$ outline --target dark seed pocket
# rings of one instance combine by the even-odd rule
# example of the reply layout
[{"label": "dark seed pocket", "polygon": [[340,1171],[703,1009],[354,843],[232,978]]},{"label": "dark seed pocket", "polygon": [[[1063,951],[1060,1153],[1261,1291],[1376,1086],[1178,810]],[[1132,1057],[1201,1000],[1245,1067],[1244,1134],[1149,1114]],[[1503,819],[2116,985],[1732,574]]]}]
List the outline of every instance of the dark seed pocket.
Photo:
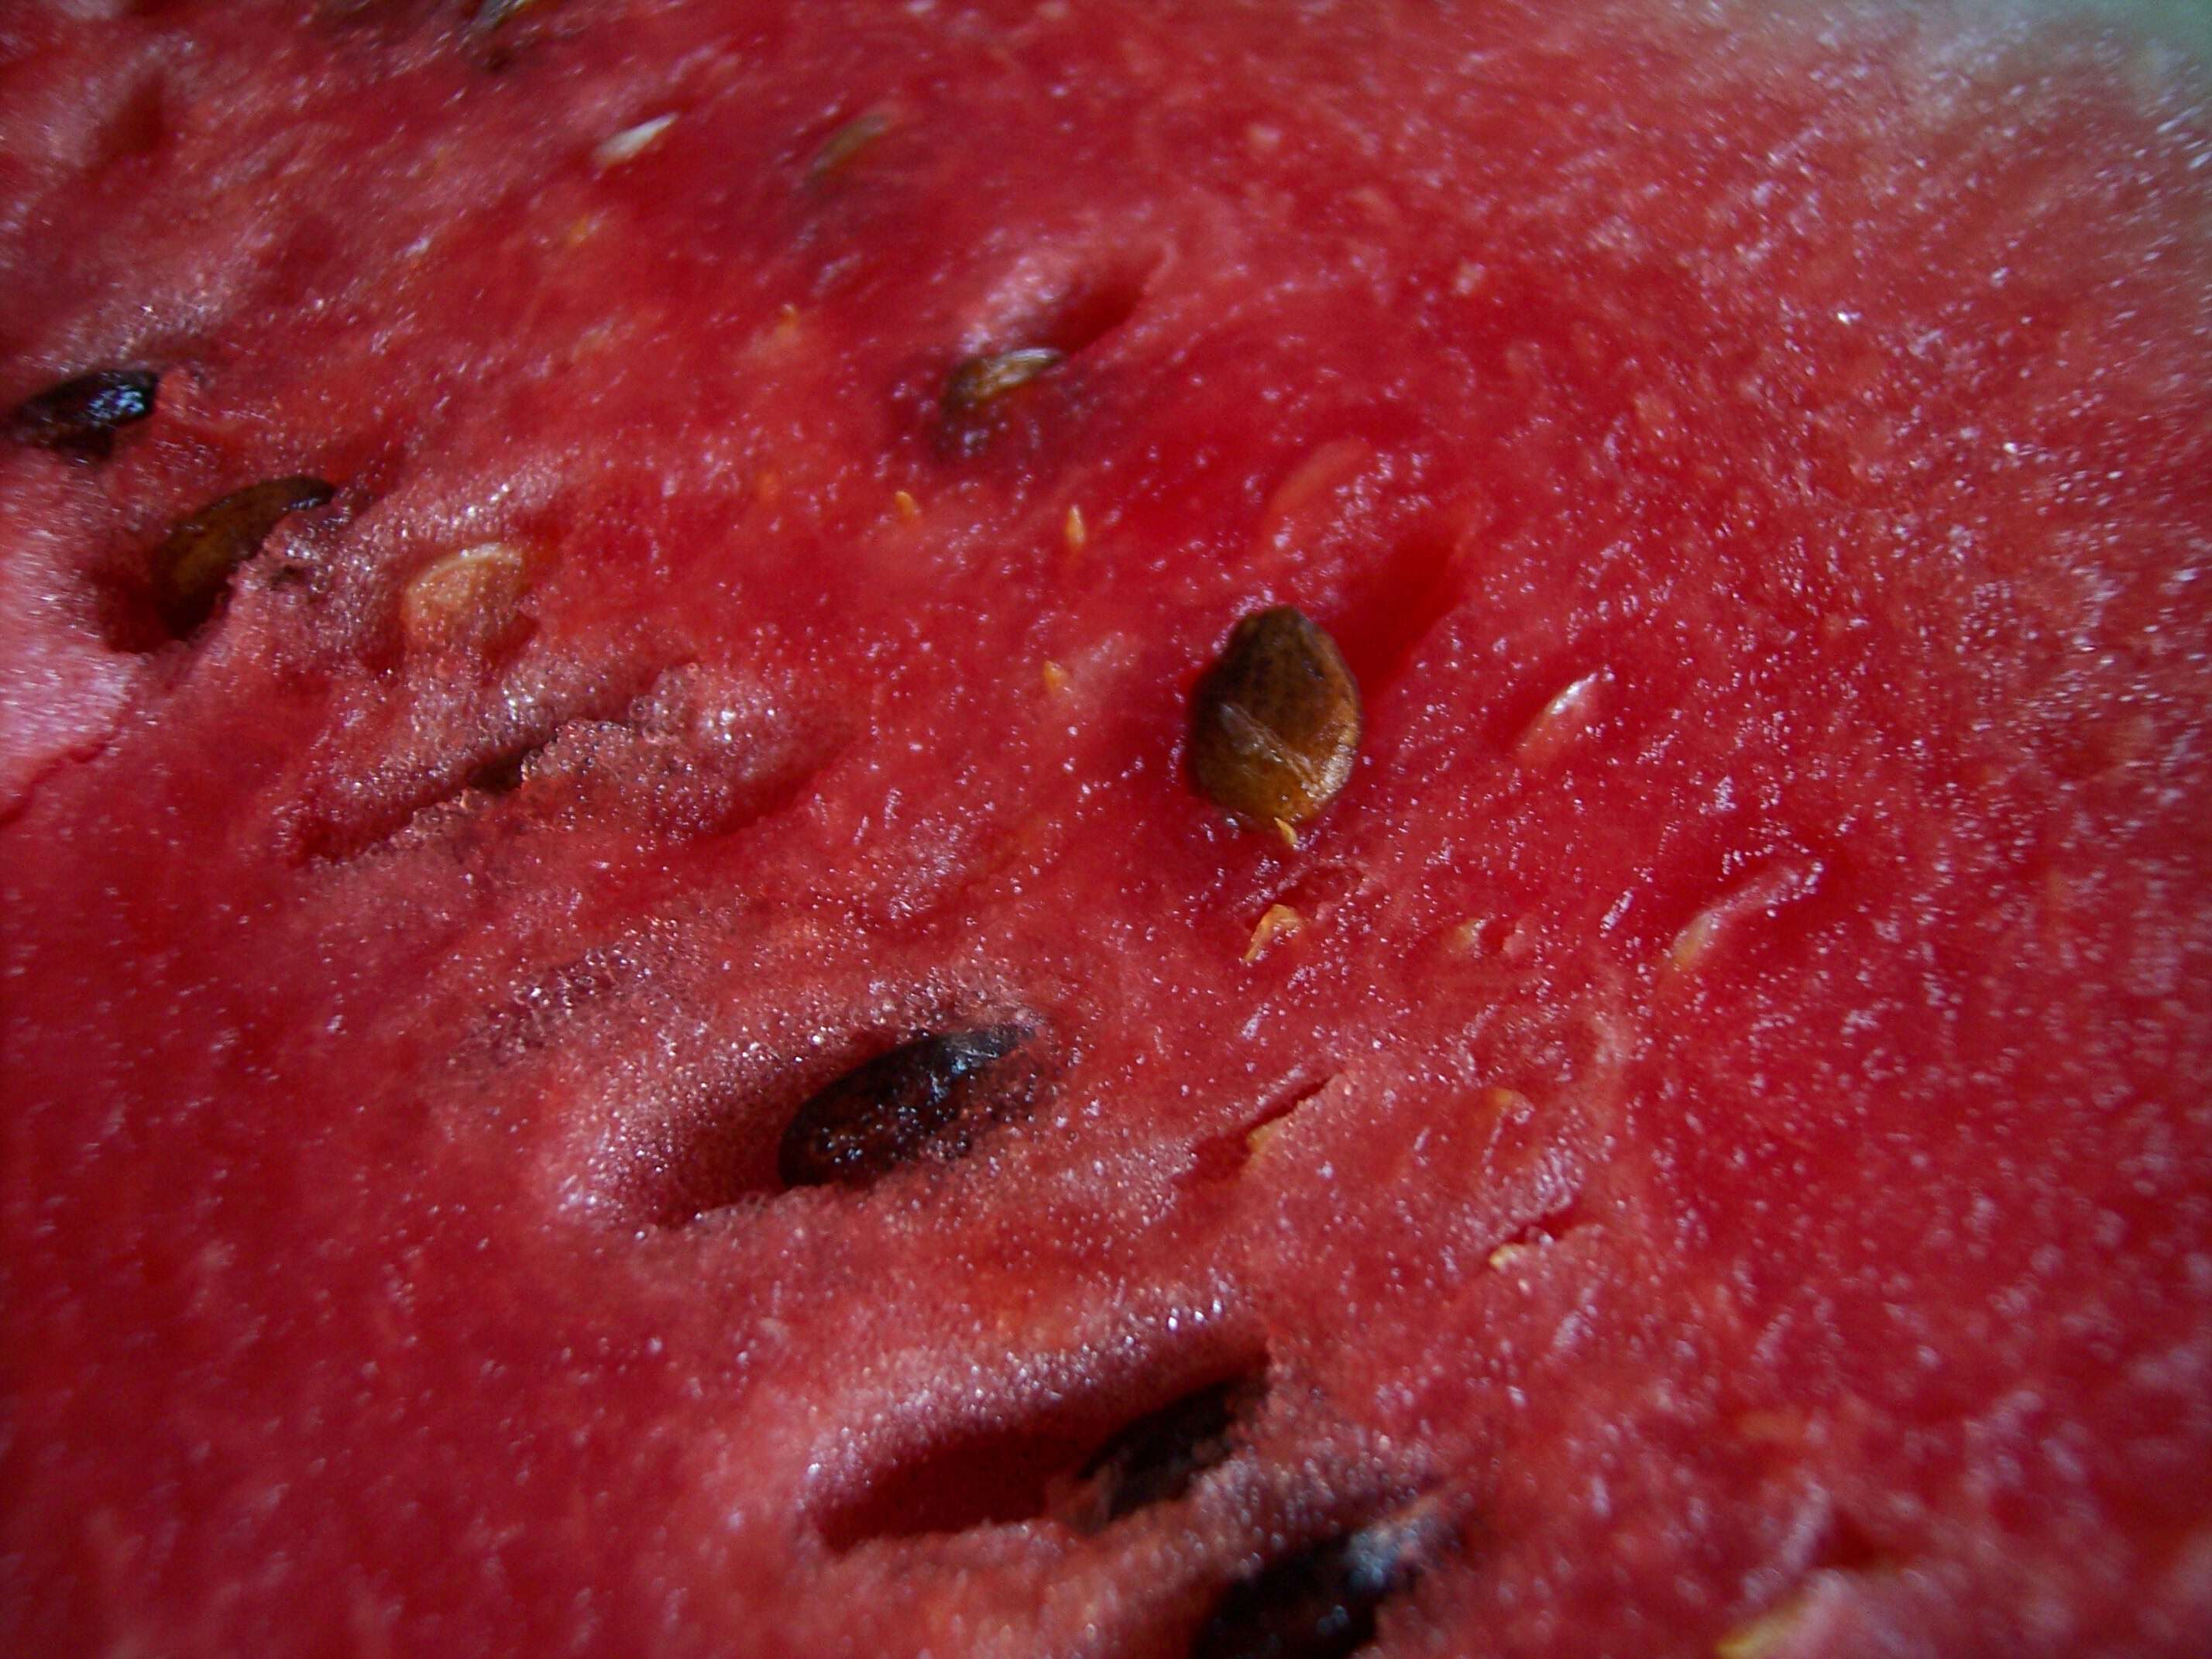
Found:
[{"label": "dark seed pocket", "polygon": [[1376,1635],[1378,1613],[1387,1600],[1404,1589],[1424,1570],[1446,1530],[1439,1516],[1425,1500],[1401,1513],[1304,1547],[1231,1583],[1220,1592],[1191,1643],[1190,1659],[1344,1659],[1364,1648]]},{"label": "dark seed pocket", "polygon": [[[1164,1404],[1139,1408],[1159,1397],[1160,1378],[1130,1377],[1112,1387],[1071,1386],[985,1426],[964,1427],[933,1437],[905,1455],[872,1471],[817,1517],[820,1535],[840,1554],[872,1540],[957,1533],[977,1527],[1052,1519],[1090,1535],[1146,1510],[1183,1500],[1210,1473],[1237,1455],[1265,1400],[1265,1358],[1234,1351],[1206,1357],[1214,1381],[1190,1389],[1192,1356],[1161,1357],[1164,1370],[1181,1378],[1184,1391]],[[1224,1376],[1218,1369],[1224,1359],[1239,1363]]]},{"label": "dark seed pocket", "polygon": [[1255,1413],[1264,1394],[1264,1381],[1255,1373],[1231,1376],[1192,1391],[1127,1425],[1105,1443],[1079,1471],[1077,1494],[1066,1508],[1072,1524],[1093,1532],[1152,1505],[1180,1498],[1205,1474],[1228,1460],[1238,1449],[1242,1426]]},{"label": "dark seed pocket", "polygon": [[156,612],[175,637],[186,637],[209,619],[236,568],[254,555],[283,517],[328,503],[334,492],[331,485],[315,477],[296,476],[261,482],[223,496],[173,528],[155,552],[151,573]]},{"label": "dark seed pocket", "polygon": [[925,1034],[861,1064],[805,1101],[787,1127],[777,1157],[779,1176],[786,1187],[830,1184],[864,1187],[920,1158],[949,1159],[963,1154],[978,1134],[1027,1102],[1027,1091],[1000,1065],[1036,1034],[1030,1026],[1009,1023],[971,1030]]}]

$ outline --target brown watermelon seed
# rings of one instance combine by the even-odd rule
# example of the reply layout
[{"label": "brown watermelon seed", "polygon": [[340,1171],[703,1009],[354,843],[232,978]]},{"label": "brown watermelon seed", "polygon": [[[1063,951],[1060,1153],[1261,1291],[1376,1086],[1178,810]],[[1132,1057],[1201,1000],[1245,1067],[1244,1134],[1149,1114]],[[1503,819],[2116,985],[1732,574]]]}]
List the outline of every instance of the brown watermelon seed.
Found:
[{"label": "brown watermelon seed", "polygon": [[992,1103],[971,1099],[982,1076],[1035,1034],[1023,1024],[1004,1024],[968,1030],[933,1033],[913,1039],[855,1067],[805,1102],[788,1125],[779,1148],[778,1173],[785,1187],[830,1184],[864,1187],[923,1156],[957,1156],[965,1149],[969,1132],[987,1127]]},{"label": "brown watermelon seed", "polygon": [[1411,1575],[1404,1534],[1397,1528],[1386,1525],[1328,1539],[1270,1564],[1224,1588],[1192,1643],[1191,1659],[1345,1659],[1374,1639],[1376,1610]]},{"label": "brown watermelon seed", "polygon": [[319,507],[331,500],[335,491],[329,483],[312,477],[295,476],[258,483],[223,496],[173,526],[154,552],[151,563],[151,597],[155,615],[174,639],[186,639],[208,621],[226,592],[233,573],[256,553],[279,521],[292,513]]},{"label": "brown watermelon seed", "polygon": [[888,113],[871,111],[848,120],[833,131],[815,153],[806,170],[805,179],[810,187],[821,188],[835,181],[866,151],[886,134],[893,125]]},{"label": "brown watermelon seed", "polygon": [[12,412],[7,426],[10,434],[23,442],[90,460],[106,458],[112,451],[116,430],[149,417],[155,407],[159,375],[151,370],[108,369],[74,377],[24,401]]},{"label": "brown watermelon seed", "polygon": [[1066,363],[1068,353],[1056,347],[1039,345],[970,356],[959,362],[950,374],[940,398],[934,440],[940,453],[971,457],[983,452],[1006,427],[1008,407],[1018,393]]},{"label": "brown watermelon seed", "polygon": [[1361,736],[1362,714],[1358,685],[1330,635],[1293,607],[1277,606],[1239,621],[1221,654],[1198,681],[1192,699],[1189,767],[1199,789],[1249,827],[1285,831],[1318,815],[1343,788],[1351,775]]},{"label": "brown watermelon seed", "polygon": [[1143,1508],[1182,1497],[1199,1478],[1227,1460],[1237,1449],[1237,1429],[1257,1401],[1262,1385],[1257,1377],[1240,1376],[1222,1380],[1186,1395],[1126,1425],[1095,1453],[1078,1472],[1085,1490],[1073,1518],[1085,1531],[1096,1531]]}]

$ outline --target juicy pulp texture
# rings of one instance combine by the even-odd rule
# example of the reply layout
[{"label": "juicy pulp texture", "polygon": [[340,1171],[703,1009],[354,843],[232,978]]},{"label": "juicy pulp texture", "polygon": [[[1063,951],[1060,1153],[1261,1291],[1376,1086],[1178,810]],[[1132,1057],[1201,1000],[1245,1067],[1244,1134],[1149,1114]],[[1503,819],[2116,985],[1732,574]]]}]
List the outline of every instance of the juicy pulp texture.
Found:
[{"label": "juicy pulp texture", "polygon": [[[25,1653],[1182,1654],[1268,1565],[1360,1528],[1412,1540],[1374,1620],[1383,1654],[2191,1654],[2212,1620],[2212,123],[2185,80],[2118,38],[1872,8],[1777,18],[1716,6],[770,5],[544,0],[474,26],[460,4],[181,3],[0,11],[0,403],[100,368],[158,369],[158,405],[98,459],[0,443],[0,893],[6,908],[0,1649]],[[1364,734],[1348,786],[1291,842],[1232,826],[1186,775],[1189,694],[1241,617],[1282,603],[1328,628],[1360,684]],[[777,1145],[800,1106],[899,1042],[1007,1027],[1034,1032],[973,1144],[857,1184],[782,1188]],[[172,525],[268,479],[329,480],[333,497],[274,524],[205,623],[149,620],[146,562]],[[1236,1421],[1123,1515],[1076,1492],[1134,1423],[1225,1385]]]}]

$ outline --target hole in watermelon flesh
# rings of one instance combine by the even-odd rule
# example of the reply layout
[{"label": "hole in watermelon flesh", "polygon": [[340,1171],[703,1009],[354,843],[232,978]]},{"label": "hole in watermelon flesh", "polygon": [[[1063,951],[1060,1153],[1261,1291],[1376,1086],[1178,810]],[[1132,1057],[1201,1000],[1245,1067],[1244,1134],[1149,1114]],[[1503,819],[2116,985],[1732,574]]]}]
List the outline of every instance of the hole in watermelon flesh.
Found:
[{"label": "hole in watermelon flesh", "polygon": [[467,777],[466,787],[495,796],[509,794],[520,787],[528,762],[545,749],[545,742],[530,742],[498,754],[477,766]]},{"label": "hole in watermelon flesh", "polygon": [[158,71],[145,75],[111,106],[101,122],[96,142],[98,163],[103,167],[112,167],[159,155],[170,135],[171,122],[168,116],[164,76]]},{"label": "hole in watermelon flesh", "polygon": [[1144,297],[1158,263],[1158,256],[1146,252],[1112,263],[1075,281],[1034,326],[1035,343],[1049,347],[1073,359],[1130,321]]},{"label": "hole in watermelon flesh", "polygon": [[871,1540],[964,1531],[975,1527],[1017,1522],[1042,1516],[1049,1484],[1083,1460],[1093,1437],[1079,1427],[1021,1425],[967,1436],[937,1445],[926,1455],[895,1468],[872,1483],[853,1501],[822,1516],[819,1534],[829,1548],[841,1554]]},{"label": "hole in watermelon flesh", "polygon": [[1819,1569],[1859,1572],[1875,1571],[1895,1565],[1896,1557],[1881,1547],[1853,1516],[1839,1509],[1832,1513],[1826,1535],[1815,1557],[1815,1565]]},{"label": "hole in watermelon flesh", "polygon": [[1442,532],[1425,529],[1405,538],[1364,582],[1342,612],[1328,621],[1331,631],[1365,699],[1370,702],[1399,677],[1422,639],[1456,605],[1463,568],[1455,546]]},{"label": "hole in watermelon flesh", "polygon": [[432,822],[441,810],[459,810],[472,796],[495,801],[520,792],[532,761],[550,748],[562,732],[574,723],[607,717],[630,700],[626,691],[556,717],[543,710],[529,718],[525,736],[500,744],[483,744],[474,751],[443,766],[418,773],[412,785],[387,788],[385,799],[349,802],[349,811],[327,812],[302,821],[295,836],[297,856],[302,860],[346,860],[358,858],[393,840],[415,823]]},{"label": "hole in watermelon flesh", "polygon": [[1579,1193],[1565,1198],[1512,1231],[1493,1249],[1490,1259],[1494,1266],[1506,1266],[1518,1255],[1556,1243],[1589,1224],[1583,1214],[1583,1200]]},{"label": "hole in watermelon flesh", "polygon": [[465,836],[475,824],[553,833],[587,817],[618,821],[669,846],[735,834],[797,802],[843,741],[830,724],[787,704],[774,689],[727,679],[684,664],[652,675],[620,664],[557,690],[508,680],[444,702],[419,692],[398,718],[412,723],[411,754],[395,765],[380,754],[330,772],[319,806],[303,811],[292,834],[298,858],[347,860],[400,841]]},{"label": "hole in watermelon flesh", "polygon": [[1328,921],[1340,905],[1358,893],[1364,882],[1365,873],[1360,866],[1340,859],[1317,863],[1278,889],[1254,914],[1255,923],[1269,908],[1279,905],[1291,908],[1306,920],[1317,922]]},{"label": "hole in watermelon flesh", "polygon": [[227,606],[238,573],[256,558],[283,520],[331,503],[336,489],[319,477],[296,475],[254,483],[221,496],[172,524],[161,541],[135,562],[109,574],[101,586],[102,621],[108,645],[116,650],[143,654],[193,638]]}]

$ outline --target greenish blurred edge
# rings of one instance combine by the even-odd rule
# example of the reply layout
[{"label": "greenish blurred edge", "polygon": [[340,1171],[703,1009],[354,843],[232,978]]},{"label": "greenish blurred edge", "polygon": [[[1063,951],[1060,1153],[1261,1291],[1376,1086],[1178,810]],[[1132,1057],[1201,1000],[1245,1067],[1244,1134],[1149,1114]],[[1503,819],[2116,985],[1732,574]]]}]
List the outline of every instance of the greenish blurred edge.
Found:
[{"label": "greenish blurred edge", "polygon": [[2115,18],[2159,39],[2177,45],[2195,58],[2198,70],[2212,70],[2212,0],[2040,0],[2044,9],[2061,13],[2068,11]]}]

